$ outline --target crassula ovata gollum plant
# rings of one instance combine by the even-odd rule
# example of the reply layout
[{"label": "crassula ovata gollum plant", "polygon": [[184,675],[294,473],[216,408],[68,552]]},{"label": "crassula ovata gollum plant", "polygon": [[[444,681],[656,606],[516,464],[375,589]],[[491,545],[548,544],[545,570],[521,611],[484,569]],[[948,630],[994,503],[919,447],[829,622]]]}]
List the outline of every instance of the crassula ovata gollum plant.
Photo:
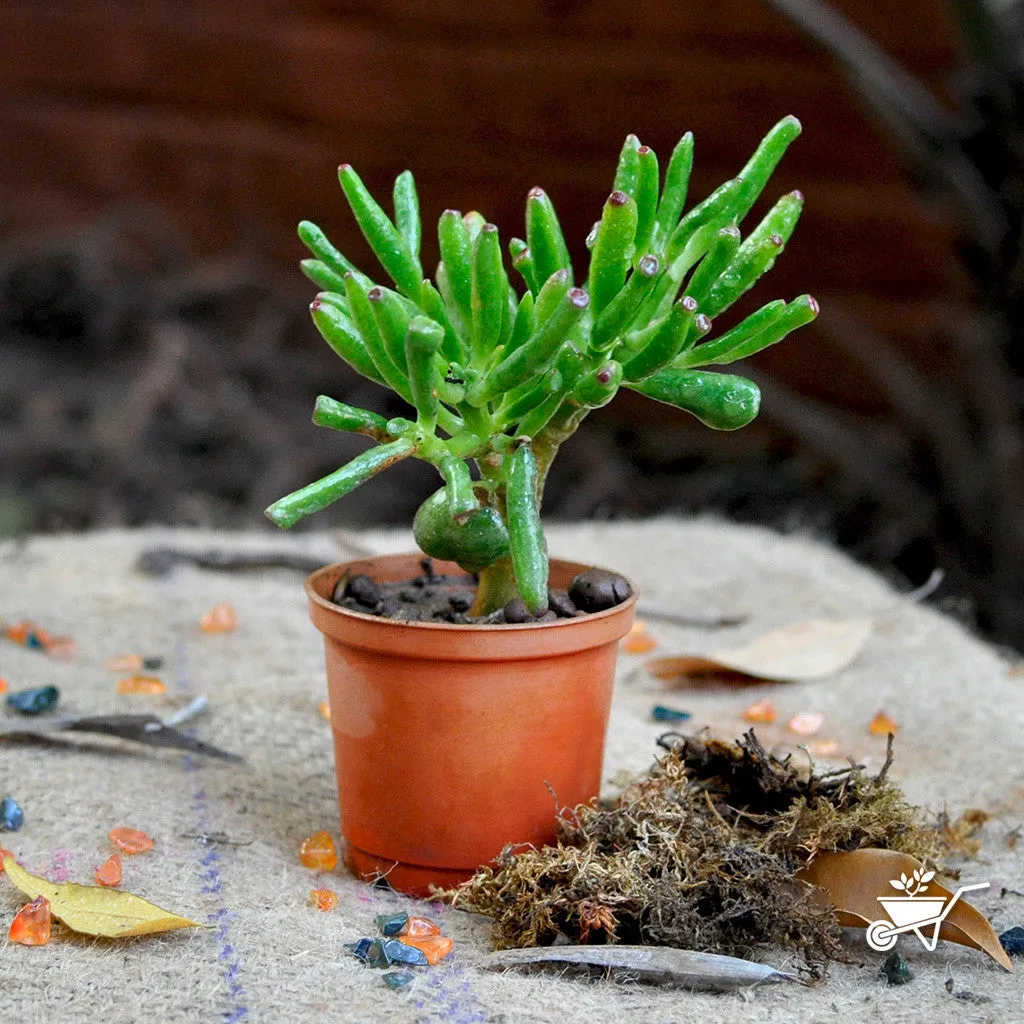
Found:
[{"label": "crassula ovata gollum plant", "polygon": [[479,574],[474,615],[486,615],[517,595],[535,612],[547,607],[548,559],[539,513],[546,475],[554,457],[590,410],[604,406],[622,386],[686,410],[714,429],[737,429],[757,416],[760,396],[756,384],[741,377],[702,369],[734,362],[770,346],[815,317],[819,307],[810,295],[770,302],[712,340],[711,323],[770,269],[794,230],[803,202],[800,192],[785,194],[744,239],[739,228],[801,125],[789,116],[772,128],[742,171],[684,214],[694,141],[688,132],[674,148],[662,183],[656,154],[631,134],[621,152],[612,191],[586,242],[591,255],[586,275],[575,274],[554,207],[544,191],[536,187],[527,194],[525,238],[509,241],[510,265],[526,285],[521,296],[510,282],[497,229],[479,214],[445,210],[438,224],[440,258],[433,283],[424,277],[420,261],[421,221],[412,173],[400,173],[394,185],[394,220],[377,204],[351,166],[342,164],[338,178],[358,224],[395,288],[377,285],[347,260],[313,223],[302,222],[298,234],[315,258],[303,261],[303,270],[322,290],[311,306],[313,320],[328,344],[358,373],[398,393],[415,411],[415,418],[386,418],[320,395],[315,404],[314,424],[364,434],[378,443],[333,473],[273,503],[265,513],[282,528],[322,509],[399,460],[414,457],[433,463],[445,483],[420,506],[414,521],[415,540],[424,552]]}]

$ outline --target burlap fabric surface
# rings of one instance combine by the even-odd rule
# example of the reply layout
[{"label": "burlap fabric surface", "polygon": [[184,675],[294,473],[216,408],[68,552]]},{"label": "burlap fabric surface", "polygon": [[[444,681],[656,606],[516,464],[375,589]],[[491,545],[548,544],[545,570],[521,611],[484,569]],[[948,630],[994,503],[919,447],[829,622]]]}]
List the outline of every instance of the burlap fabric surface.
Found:
[{"label": "burlap fabric surface", "polygon": [[[299,576],[280,570],[231,575],[182,567],[163,580],[146,579],[132,569],[139,551],[154,544],[259,548],[288,546],[336,560],[344,556],[330,535],[297,537],[154,530],[37,539],[0,547],[0,615],[9,622],[28,616],[52,632],[73,634],[80,646],[76,660],[64,662],[3,642],[0,672],[13,689],[55,683],[66,713],[158,710],[205,693],[212,709],[192,726],[201,738],[246,756],[242,766],[97,740],[46,744],[0,741],[0,793],[15,796],[26,812],[24,828],[0,836],[29,869],[53,878],[88,881],[110,850],[107,831],[121,824],[143,829],[157,839],[153,852],[125,860],[124,888],[212,927],[131,941],[93,941],[58,932],[47,947],[0,946],[0,1020],[19,1024],[88,1022],[301,1021],[481,1022],[634,1020],[639,1021],[1024,1020],[1024,988],[979,953],[944,943],[928,954],[911,934],[899,943],[917,978],[905,988],[888,988],[876,976],[881,957],[850,933],[862,966],[837,965],[821,987],[768,986],[743,994],[703,994],[631,984],[485,972],[475,965],[488,948],[489,921],[440,907],[428,907],[458,944],[448,964],[420,972],[409,991],[388,992],[376,973],[346,955],[342,944],[373,931],[374,915],[411,902],[353,881],[341,870],[322,877],[298,864],[300,840],[318,829],[338,830],[329,727],[316,710],[325,697],[321,639],[308,621]],[[646,603],[690,613],[741,612],[750,616],[742,626],[714,632],[651,624],[662,652],[707,652],[808,617],[871,617],[876,629],[856,664],[828,681],[771,687],[781,718],[813,709],[828,715],[821,736],[836,737],[845,753],[880,766],[885,742],[865,728],[875,711],[884,707],[900,724],[896,775],[913,800],[933,809],[981,807],[996,815],[984,828],[981,854],[963,866],[963,882],[991,881],[973,901],[1000,930],[1024,922],[1022,853],[1011,841],[1024,816],[1024,682],[1007,659],[934,610],[908,603],[875,576],[812,541],[716,523],[664,521],[552,528],[551,549],[562,557],[613,565],[640,583]],[[741,710],[764,692],[750,688],[668,693],[642,669],[643,657],[622,655],[606,767],[607,780],[649,766],[661,727],[648,719],[653,703],[673,703],[725,737],[742,733]],[[119,696],[107,660],[126,651],[164,657],[168,698]],[[201,614],[220,601],[232,601],[241,619],[237,632],[205,636],[196,627]],[[340,906],[327,914],[310,907],[308,893],[319,884],[339,892]],[[23,899],[0,877],[0,918],[5,929]],[[410,548],[407,536],[365,534],[359,540],[383,552]],[[760,730],[768,744],[786,739],[782,725]]]}]

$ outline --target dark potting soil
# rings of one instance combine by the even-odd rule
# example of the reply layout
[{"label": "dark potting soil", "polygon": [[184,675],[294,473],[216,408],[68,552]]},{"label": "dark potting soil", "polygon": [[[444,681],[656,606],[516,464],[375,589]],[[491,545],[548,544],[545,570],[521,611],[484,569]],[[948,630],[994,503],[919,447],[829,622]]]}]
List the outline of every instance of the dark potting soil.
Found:
[{"label": "dark potting soil", "polygon": [[568,589],[550,589],[547,609],[535,617],[519,597],[487,616],[472,616],[468,614],[475,598],[477,577],[438,575],[434,573],[432,559],[424,558],[421,563],[423,571],[419,576],[395,582],[377,582],[366,574],[340,578],[332,597],[334,603],[349,610],[404,621],[443,622],[458,624],[519,624],[575,617],[608,609],[626,600],[632,594],[629,585],[623,576],[599,569],[590,569],[575,576]]}]

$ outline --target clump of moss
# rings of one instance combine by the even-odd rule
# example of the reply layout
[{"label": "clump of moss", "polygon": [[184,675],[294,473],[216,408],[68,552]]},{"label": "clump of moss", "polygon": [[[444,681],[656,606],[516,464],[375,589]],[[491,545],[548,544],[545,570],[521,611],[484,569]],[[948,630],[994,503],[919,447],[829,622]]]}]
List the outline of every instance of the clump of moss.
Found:
[{"label": "clump of moss", "polygon": [[887,778],[892,752],[878,777],[870,778],[859,765],[823,775],[767,753],[751,730],[737,744],[671,734],[659,741],[667,752],[650,771],[607,807],[581,806],[561,817],[556,847],[504,851],[494,867],[485,868],[449,895],[458,906],[494,917],[496,946],[502,948],[549,944],[562,934],[577,942],[649,943],[748,957],[757,947],[780,945],[801,951],[809,964],[844,958],[834,910],[816,898],[814,890],[795,876],[819,851],[881,846],[933,861],[937,851],[934,832],[920,822],[919,813]]}]

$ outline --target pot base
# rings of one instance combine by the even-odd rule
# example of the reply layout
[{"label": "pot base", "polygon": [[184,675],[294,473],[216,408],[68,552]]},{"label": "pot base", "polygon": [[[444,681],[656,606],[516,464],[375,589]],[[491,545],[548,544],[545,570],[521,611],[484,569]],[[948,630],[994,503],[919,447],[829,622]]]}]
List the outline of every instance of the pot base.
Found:
[{"label": "pot base", "polygon": [[473,869],[452,869],[403,863],[360,850],[350,845],[345,845],[344,862],[353,875],[362,881],[371,883],[383,877],[393,889],[406,895],[422,899],[432,898],[432,887],[448,889],[456,886],[469,879],[475,873]]}]

